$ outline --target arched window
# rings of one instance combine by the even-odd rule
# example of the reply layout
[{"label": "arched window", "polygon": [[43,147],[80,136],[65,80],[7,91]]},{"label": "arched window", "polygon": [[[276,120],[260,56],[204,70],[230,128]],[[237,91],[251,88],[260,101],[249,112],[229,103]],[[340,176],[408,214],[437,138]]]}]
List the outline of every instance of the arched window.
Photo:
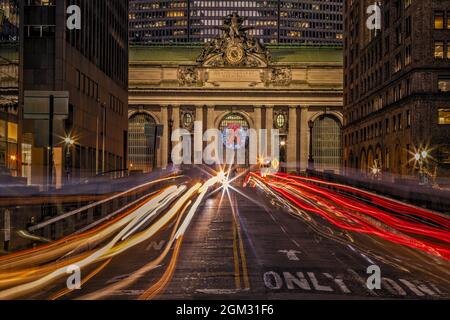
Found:
[{"label": "arched window", "polygon": [[156,122],[152,116],[144,113],[136,113],[129,120],[128,142],[129,144],[129,167],[130,171],[140,171],[146,173],[151,171],[155,167],[156,151],[155,153],[156,129]]},{"label": "arched window", "polygon": [[[249,162],[248,147],[248,139],[247,132],[250,127],[247,121],[241,114],[237,113],[230,113],[223,118],[219,125],[219,129],[222,133],[223,136],[224,148],[237,149],[245,148],[245,162],[247,166]],[[236,153],[234,163],[237,164],[237,151]],[[224,157],[226,157],[226,153],[224,151]]]},{"label": "arched window", "polygon": [[247,121],[241,114],[237,113],[230,113],[224,117],[220,123],[219,128],[219,129],[222,133],[226,129],[232,126],[236,127],[238,126],[244,130],[248,130],[249,129],[249,125]]},{"label": "arched window", "polygon": [[339,171],[341,167],[342,152],[341,147],[341,125],[335,117],[328,115],[324,115],[314,121],[313,134],[313,149],[314,165],[317,170],[330,170]]}]

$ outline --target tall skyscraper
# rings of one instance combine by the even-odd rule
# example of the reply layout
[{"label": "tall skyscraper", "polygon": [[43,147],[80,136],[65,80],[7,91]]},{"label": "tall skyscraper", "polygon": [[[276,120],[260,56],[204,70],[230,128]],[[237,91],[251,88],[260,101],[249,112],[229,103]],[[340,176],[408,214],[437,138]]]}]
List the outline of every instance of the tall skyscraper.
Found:
[{"label": "tall skyscraper", "polygon": [[205,42],[215,37],[220,31],[216,28],[221,26],[223,17],[233,12],[247,18],[246,24],[255,28],[249,33],[268,43],[294,43],[339,45],[342,41],[342,10],[343,0],[254,0],[250,1],[186,0],[160,1],[142,0],[130,0],[130,20],[129,24],[130,40],[136,43],[168,43]]},{"label": "tall skyscraper", "polygon": [[19,27],[18,0],[0,0],[0,183],[5,183],[5,177],[10,175],[17,176],[19,172],[18,160],[19,156],[18,131],[19,114],[18,109],[18,61],[19,57],[18,50],[18,29]]},{"label": "tall skyscraper", "polygon": [[[128,0],[35,0],[21,2],[21,69],[22,76],[21,91],[25,114],[21,134],[22,146],[27,145],[28,154],[22,154],[22,158],[30,158],[31,183],[44,184],[49,181],[55,186],[103,173],[126,168],[127,149],[128,61]],[[80,29],[69,29],[66,25],[66,20],[72,16],[66,12],[70,5],[79,5]],[[50,111],[52,107],[52,96],[54,113]]]},{"label": "tall skyscraper", "polygon": [[450,5],[450,1],[423,0],[419,1],[406,0],[382,1],[380,7],[381,30],[367,28],[367,10],[369,5],[373,5],[373,1],[363,0],[346,2],[344,13],[345,24],[344,53],[345,78],[344,83],[344,164],[358,172],[367,173],[374,168],[397,175],[422,175],[426,173],[439,176],[450,176]]}]

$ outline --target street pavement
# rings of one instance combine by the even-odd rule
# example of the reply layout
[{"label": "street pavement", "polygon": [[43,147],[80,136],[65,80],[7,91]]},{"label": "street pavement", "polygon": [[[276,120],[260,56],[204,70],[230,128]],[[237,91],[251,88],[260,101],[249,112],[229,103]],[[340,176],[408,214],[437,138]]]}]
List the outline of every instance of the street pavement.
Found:
[{"label": "street pavement", "polygon": [[[231,191],[231,202],[226,196],[219,207],[221,195],[217,195],[207,201],[197,216],[196,220],[184,243],[178,267],[171,283],[161,298],[206,299],[337,299],[384,298],[429,298],[448,297],[448,293],[437,280],[423,274],[417,274],[399,267],[393,267],[368,256],[354,247],[345,243],[327,238],[311,228],[308,224],[295,217],[251,189],[239,189],[243,195]],[[383,279],[381,290],[368,290],[367,285],[367,267],[378,264]],[[233,210],[237,218],[235,224]]]},{"label": "street pavement", "polygon": [[[68,290],[64,278],[24,295],[25,299],[446,299],[450,298],[448,262],[372,235],[345,232],[324,218],[295,214],[286,204],[256,188],[230,187],[208,195],[197,209],[185,234],[178,238],[174,236],[185,216],[181,213],[151,237],[118,254],[94,263],[82,269],[82,284],[80,290]],[[373,284],[373,268],[380,271],[380,288],[369,289],[368,285]],[[57,260],[56,264],[72,258],[68,255]]]}]

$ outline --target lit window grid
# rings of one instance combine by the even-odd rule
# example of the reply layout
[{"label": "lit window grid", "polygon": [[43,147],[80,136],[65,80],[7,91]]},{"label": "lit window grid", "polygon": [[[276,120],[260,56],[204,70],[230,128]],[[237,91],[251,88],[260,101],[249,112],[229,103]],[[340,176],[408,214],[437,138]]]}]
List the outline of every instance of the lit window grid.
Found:
[{"label": "lit window grid", "polygon": [[186,1],[130,1],[130,37],[132,41],[143,42],[201,42],[210,40],[221,32],[214,27],[222,25],[222,18],[226,15],[236,11],[242,16],[247,18],[246,25],[254,26],[256,30],[251,30],[250,34],[258,37],[267,42],[282,42],[342,44],[342,9],[343,1],[310,1],[281,1],[279,8],[278,1],[222,1],[214,0],[192,1]]}]

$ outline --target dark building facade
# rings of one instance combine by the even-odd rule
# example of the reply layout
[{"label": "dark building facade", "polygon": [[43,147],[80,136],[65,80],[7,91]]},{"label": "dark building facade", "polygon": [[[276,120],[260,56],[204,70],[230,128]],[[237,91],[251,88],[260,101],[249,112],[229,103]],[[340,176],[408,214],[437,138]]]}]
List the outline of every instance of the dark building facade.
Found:
[{"label": "dark building facade", "polygon": [[3,41],[7,40],[8,41],[15,41],[18,39],[19,27],[19,0],[0,0],[0,40]]},{"label": "dark building facade", "polygon": [[[19,176],[21,171],[18,161],[20,149],[18,130],[19,119],[18,96],[18,80],[19,68],[18,59],[19,55],[18,34],[19,23],[18,0],[1,0],[0,3],[0,183],[5,183],[5,181],[12,181],[9,176]],[[17,183],[17,178],[13,180]]]},{"label": "dark building facade", "polygon": [[254,27],[249,33],[267,43],[340,44],[342,41],[342,10],[343,0],[274,0],[270,1],[260,0],[247,1],[189,0],[160,1],[144,0],[131,0],[130,5],[130,20],[129,24],[130,40],[135,43],[166,43],[171,42],[180,43],[207,42],[222,32],[217,27],[222,26],[222,17],[234,12],[246,18],[246,25]]},{"label": "dark building facade", "polygon": [[358,0],[360,1],[346,1],[344,11],[344,141],[344,164],[349,172],[371,173],[374,168],[399,176],[416,176],[425,169],[433,176],[448,176],[450,167],[450,1],[446,0],[401,0],[381,1],[381,30],[369,30],[366,25],[366,9],[373,1]]},{"label": "dark building facade", "polygon": [[[44,184],[49,181],[57,187],[68,181],[75,181],[98,174],[126,168],[128,84],[128,0],[106,0],[102,1],[80,0],[24,0],[21,7],[20,49],[21,63],[20,103],[25,104],[25,97],[30,94],[60,92],[68,93],[68,106],[66,116],[54,117],[52,128],[48,119],[35,120],[24,114],[23,128],[21,136],[22,143],[30,146],[29,151],[31,184]],[[65,12],[70,5],[80,6],[81,29],[70,30],[66,25],[66,21],[71,15]],[[28,102],[23,108],[40,108]],[[48,139],[51,128],[53,138]]]}]

